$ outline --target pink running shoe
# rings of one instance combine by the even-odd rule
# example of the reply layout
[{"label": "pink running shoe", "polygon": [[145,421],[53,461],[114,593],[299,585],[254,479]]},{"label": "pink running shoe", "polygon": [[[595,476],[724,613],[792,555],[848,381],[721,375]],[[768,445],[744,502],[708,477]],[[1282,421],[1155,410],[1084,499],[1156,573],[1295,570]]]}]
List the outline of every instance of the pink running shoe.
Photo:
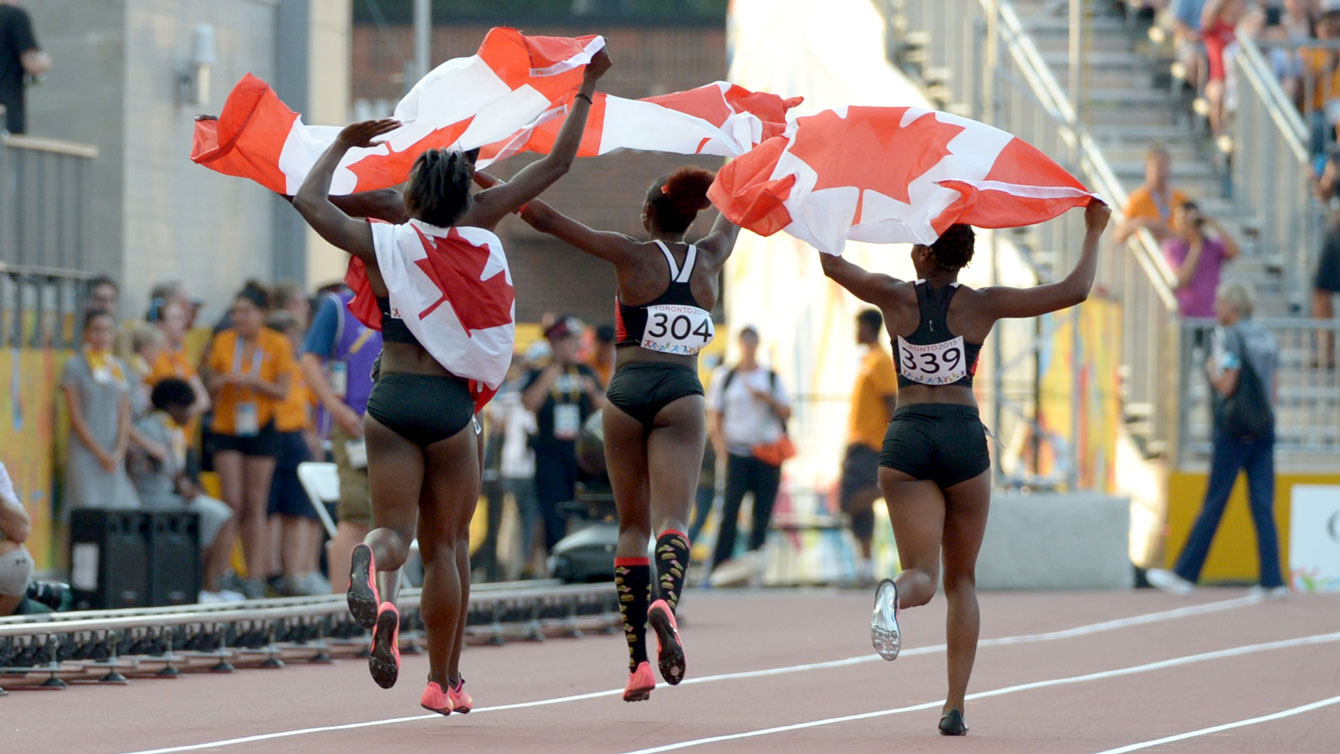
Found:
[{"label": "pink running shoe", "polygon": [[380,600],[375,581],[375,566],[372,549],[368,545],[360,543],[354,547],[351,553],[350,581],[346,596],[349,609],[356,621],[364,628],[372,628],[376,622]]},{"label": "pink running shoe", "polygon": [[449,694],[452,706],[452,711],[462,714],[469,713],[473,706],[472,700],[469,694],[464,689],[464,680],[462,676],[455,686],[449,687]]},{"label": "pink running shoe", "polygon": [[385,690],[394,686],[397,680],[400,666],[400,652],[398,646],[398,638],[400,619],[397,609],[393,604],[387,602],[382,604],[377,613],[372,636],[372,644],[368,661],[370,673],[375,682]]},{"label": "pink running shoe", "polygon": [[445,716],[452,712],[453,703],[450,695],[439,683],[429,681],[421,697],[421,706],[425,709]]},{"label": "pink running shoe", "polygon": [[662,678],[670,685],[677,685],[683,680],[686,668],[683,647],[677,628],[677,623],[673,612],[665,600],[658,599],[649,606],[648,617],[649,625],[655,630],[658,643],[658,663]]},{"label": "pink running shoe", "polygon": [[627,702],[645,701],[649,699],[651,691],[655,688],[655,682],[649,663],[645,661],[638,664],[630,674],[628,683],[623,693],[623,700]]}]

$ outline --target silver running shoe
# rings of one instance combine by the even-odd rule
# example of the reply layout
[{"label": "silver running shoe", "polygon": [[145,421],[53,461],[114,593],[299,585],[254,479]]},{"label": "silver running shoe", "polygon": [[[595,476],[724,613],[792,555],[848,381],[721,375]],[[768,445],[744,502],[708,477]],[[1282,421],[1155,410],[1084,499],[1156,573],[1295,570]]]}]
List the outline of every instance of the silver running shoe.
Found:
[{"label": "silver running shoe", "polygon": [[894,580],[885,578],[877,587],[871,622],[871,638],[874,649],[885,661],[892,661],[896,659],[901,647],[901,635],[897,620],[898,607],[897,590]]}]

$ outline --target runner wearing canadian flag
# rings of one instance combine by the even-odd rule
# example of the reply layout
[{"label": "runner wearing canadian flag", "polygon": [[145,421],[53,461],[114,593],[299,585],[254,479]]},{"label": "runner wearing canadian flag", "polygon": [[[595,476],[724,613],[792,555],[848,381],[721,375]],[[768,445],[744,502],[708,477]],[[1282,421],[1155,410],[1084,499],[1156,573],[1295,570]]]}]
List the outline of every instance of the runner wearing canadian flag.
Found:
[{"label": "runner wearing canadian flag", "polygon": [[[360,122],[343,128],[307,172],[294,198],[294,206],[323,238],[352,255],[350,279],[367,325],[381,329],[385,346],[364,423],[375,528],[353,552],[348,602],[355,619],[374,631],[368,669],[382,688],[394,686],[399,673],[397,577],[417,531],[425,571],[421,605],[429,656],[429,679],[420,701],[424,708],[443,714],[470,712],[472,704],[459,669],[469,593],[469,525],[480,493],[483,451],[476,411],[495,392],[506,373],[514,342],[514,296],[506,259],[493,227],[567,173],[577,151],[597,82],[612,64],[598,37],[581,40],[536,39],[518,63],[529,82],[535,69],[581,80],[550,153],[520,171],[511,182],[470,196],[474,165],[470,154],[430,147],[413,156],[404,193],[405,224],[371,223],[350,217],[329,200],[333,178],[351,149],[393,153],[402,124],[393,118]],[[368,309],[369,298],[376,301],[376,315]]]}]

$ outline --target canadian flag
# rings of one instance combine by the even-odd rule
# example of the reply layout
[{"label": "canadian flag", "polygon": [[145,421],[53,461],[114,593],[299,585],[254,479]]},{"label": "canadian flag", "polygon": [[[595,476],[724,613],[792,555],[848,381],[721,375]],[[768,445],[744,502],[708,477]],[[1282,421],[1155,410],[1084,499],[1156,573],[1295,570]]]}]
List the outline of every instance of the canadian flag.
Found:
[{"label": "canadian flag", "polygon": [[[331,193],[344,194],[383,188],[404,182],[417,155],[431,148],[471,149],[509,138],[572,97],[582,81],[582,69],[606,44],[601,36],[567,38],[526,36],[512,28],[491,28],[475,55],[446,61],[420,80],[395,108],[394,117],[402,123],[377,147],[349,150],[335,172]],[[294,195],[311,168],[339,132],[339,127],[308,126],[261,80],[248,74],[233,88],[218,119],[196,120],[191,160],[219,172],[252,179],[278,193]]]},{"label": "canadian flag", "polygon": [[732,221],[766,237],[782,229],[827,253],[840,254],[847,239],[880,243],[931,243],[948,227],[959,222],[985,228],[1017,227],[1041,222],[1096,199],[1078,180],[1037,149],[1004,131],[966,118],[913,107],[861,107],[851,106],[793,119],[785,131],[723,167],[709,191],[709,198]]},{"label": "canadian flag", "polygon": [[[421,345],[447,370],[470,381],[478,412],[492,397],[505,377],[511,361],[515,337],[515,293],[502,243],[492,231],[473,227],[442,228],[414,220],[398,226],[373,220],[371,226],[378,269],[389,291],[392,316],[402,320]],[[349,305],[350,311],[368,327],[381,330],[383,318],[376,304],[362,261],[352,258],[345,280],[356,295]]]}]

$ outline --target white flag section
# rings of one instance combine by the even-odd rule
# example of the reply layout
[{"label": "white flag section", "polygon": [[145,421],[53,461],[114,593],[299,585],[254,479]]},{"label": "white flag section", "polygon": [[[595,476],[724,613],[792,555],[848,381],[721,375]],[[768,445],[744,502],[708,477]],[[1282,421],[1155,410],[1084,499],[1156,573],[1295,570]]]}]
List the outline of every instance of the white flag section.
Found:
[{"label": "white flag section", "polygon": [[[445,61],[417,83],[398,104],[393,115],[403,123],[378,147],[349,150],[334,174],[332,194],[345,194],[383,188],[404,182],[417,155],[431,148],[471,149],[509,138],[570,98],[580,85],[583,67],[606,45],[599,35],[576,38],[528,37],[511,28],[490,29],[476,55]],[[198,119],[191,158],[202,165],[230,175],[253,178],[275,192],[294,195],[315,162],[340,131],[336,126],[306,126],[298,115],[284,105],[269,86],[249,74],[234,87],[218,119]]]},{"label": "white flag section", "polygon": [[[503,381],[511,361],[515,337],[515,296],[501,240],[489,230],[471,227],[441,228],[413,220],[401,225],[373,222],[371,226],[378,267],[390,294],[392,316],[401,319],[426,350],[448,371],[479,384],[472,387],[478,406],[488,401]],[[371,289],[351,280],[358,305],[371,304]],[[380,314],[374,323],[364,322],[380,330]],[[359,308],[351,303],[351,309],[362,318]]]}]

